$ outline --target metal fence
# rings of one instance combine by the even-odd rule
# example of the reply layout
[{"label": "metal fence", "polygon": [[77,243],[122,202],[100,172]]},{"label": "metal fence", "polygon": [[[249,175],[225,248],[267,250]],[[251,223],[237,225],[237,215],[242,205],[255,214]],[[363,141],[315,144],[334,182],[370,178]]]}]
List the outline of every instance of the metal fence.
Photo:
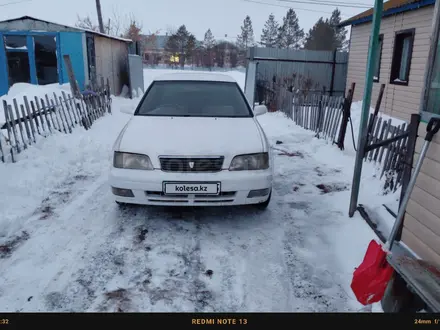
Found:
[{"label": "metal fence", "polygon": [[36,143],[39,137],[46,137],[57,131],[63,133],[72,133],[74,127],[78,125],[83,127],[87,130],[91,127],[94,121],[107,113],[111,113],[111,102],[109,80],[106,85],[102,79],[101,86],[94,91],[90,91],[76,98],[62,91],[60,96],[55,93],[51,96],[47,95],[41,98],[35,97],[33,101],[24,96],[21,102],[14,98],[11,104],[4,100],[3,106],[5,121],[0,128],[0,158],[2,162],[6,162],[10,159],[12,162],[16,162],[16,155],[27,149],[31,145]]},{"label": "metal fence", "polygon": [[348,58],[348,52],[332,51],[320,51],[265,48],[254,47],[249,49],[248,55],[249,61],[257,63],[257,70],[256,77],[257,85],[261,85],[270,89],[276,89],[274,85],[282,85],[296,91],[321,94],[322,90],[325,89],[329,95],[344,96],[346,83]]}]

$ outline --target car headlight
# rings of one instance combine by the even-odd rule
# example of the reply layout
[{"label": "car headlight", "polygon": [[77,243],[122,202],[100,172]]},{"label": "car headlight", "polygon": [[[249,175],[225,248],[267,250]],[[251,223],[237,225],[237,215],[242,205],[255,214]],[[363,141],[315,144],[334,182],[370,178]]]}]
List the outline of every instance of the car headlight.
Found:
[{"label": "car headlight", "polygon": [[234,157],[229,168],[230,171],[251,170],[263,170],[269,168],[269,155],[266,151],[266,153],[259,153],[253,154],[239,155]]},{"label": "car headlight", "polygon": [[147,155],[138,154],[121,152],[114,152],[113,165],[116,168],[127,169],[148,170],[152,170],[154,169],[150,159]]}]

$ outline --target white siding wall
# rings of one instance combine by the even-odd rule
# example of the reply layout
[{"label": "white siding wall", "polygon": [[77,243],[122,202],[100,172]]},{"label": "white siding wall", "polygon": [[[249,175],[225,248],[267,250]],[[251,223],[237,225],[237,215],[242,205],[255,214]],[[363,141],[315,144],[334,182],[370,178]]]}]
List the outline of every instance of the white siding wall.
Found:
[{"label": "white siding wall", "polygon": [[[419,112],[419,106],[425,68],[428,56],[430,41],[431,26],[433,10],[433,6],[429,6],[421,9],[412,11],[389,17],[382,19],[380,33],[384,35],[380,73],[380,81],[374,83],[372,98],[372,107],[375,105],[380,87],[382,83],[387,84],[383,97],[380,111],[397,118],[409,121],[410,114]],[[352,27],[347,79],[347,86],[350,86],[352,82],[356,82],[354,101],[358,101],[362,100],[366,70],[367,56],[372,25],[370,23]],[[408,86],[395,85],[389,84],[395,33],[401,30],[411,29],[415,28],[415,36],[411,64],[409,82]]]},{"label": "white siding wall", "polygon": [[[411,113],[419,113],[419,108],[430,44],[431,27],[433,15],[433,5],[421,9],[382,19],[380,33],[384,35],[384,39],[380,72],[380,82],[374,83],[372,99],[372,106],[375,106],[380,86],[383,82],[386,86],[380,111],[397,118],[409,121]],[[421,257],[440,264],[440,136],[436,136],[430,147],[407,209],[402,237],[403,242]],[[347,86],[356,81],[355,101],[362,100],[366,68],[369,39],[371,32],[371,23],[352,27],[351,42],[348,69]],[[415,35],[408,86],[402,86],[389,84],[395,32],[415,27]],[[421,123],[419,129],[419,135],[416,148],[415,161],[417,160],[426,132],[426,123]]]}]

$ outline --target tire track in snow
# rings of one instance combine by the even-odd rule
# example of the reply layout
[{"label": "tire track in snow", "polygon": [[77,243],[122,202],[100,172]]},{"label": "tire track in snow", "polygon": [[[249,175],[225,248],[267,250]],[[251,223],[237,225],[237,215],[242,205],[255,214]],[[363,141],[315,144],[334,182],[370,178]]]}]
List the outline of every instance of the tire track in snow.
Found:
[{"label": "tire track in snow", "polygon": [[[86,207],[92,202],[91,197],[107,188],[106,183],[106,177],[102,176],[93,183],[81,194],[77,190],[74,194],[78,196],[56,216],[39,228],[35,229],[32,236],[25,245],[20,248],[20,253],[8,260],[8,267],[3,269],[2,275],[5,285],[12,288],[17,287],[23,298],[16,302],[11,301],[8,310],[20,310],[43,311],[48,310],[44,302],[44,295],[50,288],[62,286],[64,282],[69,281],[71,273],[81,261],[80,254],[86,243],[94,238],[93,233],[99,232],[100,234],[106,230],[105,226],[94,231],[93,226],[97,224],[86,216],[94,207]],[[30,269],[34,270],[31,277],[17,278],[14,273],[22,274]],[[101,197],[107,197],[102,194],[97,195]],[[12,294],[15,289],[10,289]],[[33,298],[28,300],[29,296]],[[85,207],[85,211],[81,212]]]},{"label": "tire track in snow", "polygon": [[284,247],[285,251],[284,258],[288,275],[291,280],[292,291],[294,296],[292,308],[294,311],[309,312],[332,312],[349,310],[348,297],[342,286],[332,273],[337,273],[337,267],[334,263],[336,257],[329,248],[331,244],[325,231],[333,225],[332,215],[339,217],[339,211],[335,210],[334,206],[328,203],[325,196],[316,195],[322,185],[326,188],[334,185],[335,180],[340,176],[341,181],[344,181],[340,170],[329,168],[310,156],[299,160],[294,164],[297,171],[283,181],[275,184],[281,196],[286,196],[279,205],[284,213],[286,231],[285,232]]},{"label": "tire track in snow", "polygon": [[204,267],[200,260],[200,244],[199,238],[200,227],[193,219],[177,222],[172,219],[167,219],[167,212],[157,213],[148,208],[136,207],[123,212],[116,211],[111,214],[118,223],[117,230],[112,231],[99,246],[89,246],[83,251],[94,250],[91,254],[85,252],[83,266],[71,275],[72,279],[62,290],[50,292],[47,296],[47,305],[50,310],[63,311],[78,310],[101,311],[139,311],[170,310],[205,311],[206,308],[213,310],[209,305],[212,297],[204,282],[200,280]]}]

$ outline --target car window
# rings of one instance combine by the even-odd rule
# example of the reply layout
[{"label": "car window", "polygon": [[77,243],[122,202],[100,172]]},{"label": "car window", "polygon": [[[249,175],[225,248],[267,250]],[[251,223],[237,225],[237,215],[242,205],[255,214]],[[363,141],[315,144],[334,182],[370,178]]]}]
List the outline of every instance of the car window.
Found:
[{"label": "car window", "polygon": [[226,82],[184,81],[157,81],[151,85],[134,115],[145,116],[174,116],[197,117],[252,117],[253,113],[246,102],[245,98],[239,87],[236,83]]}]

